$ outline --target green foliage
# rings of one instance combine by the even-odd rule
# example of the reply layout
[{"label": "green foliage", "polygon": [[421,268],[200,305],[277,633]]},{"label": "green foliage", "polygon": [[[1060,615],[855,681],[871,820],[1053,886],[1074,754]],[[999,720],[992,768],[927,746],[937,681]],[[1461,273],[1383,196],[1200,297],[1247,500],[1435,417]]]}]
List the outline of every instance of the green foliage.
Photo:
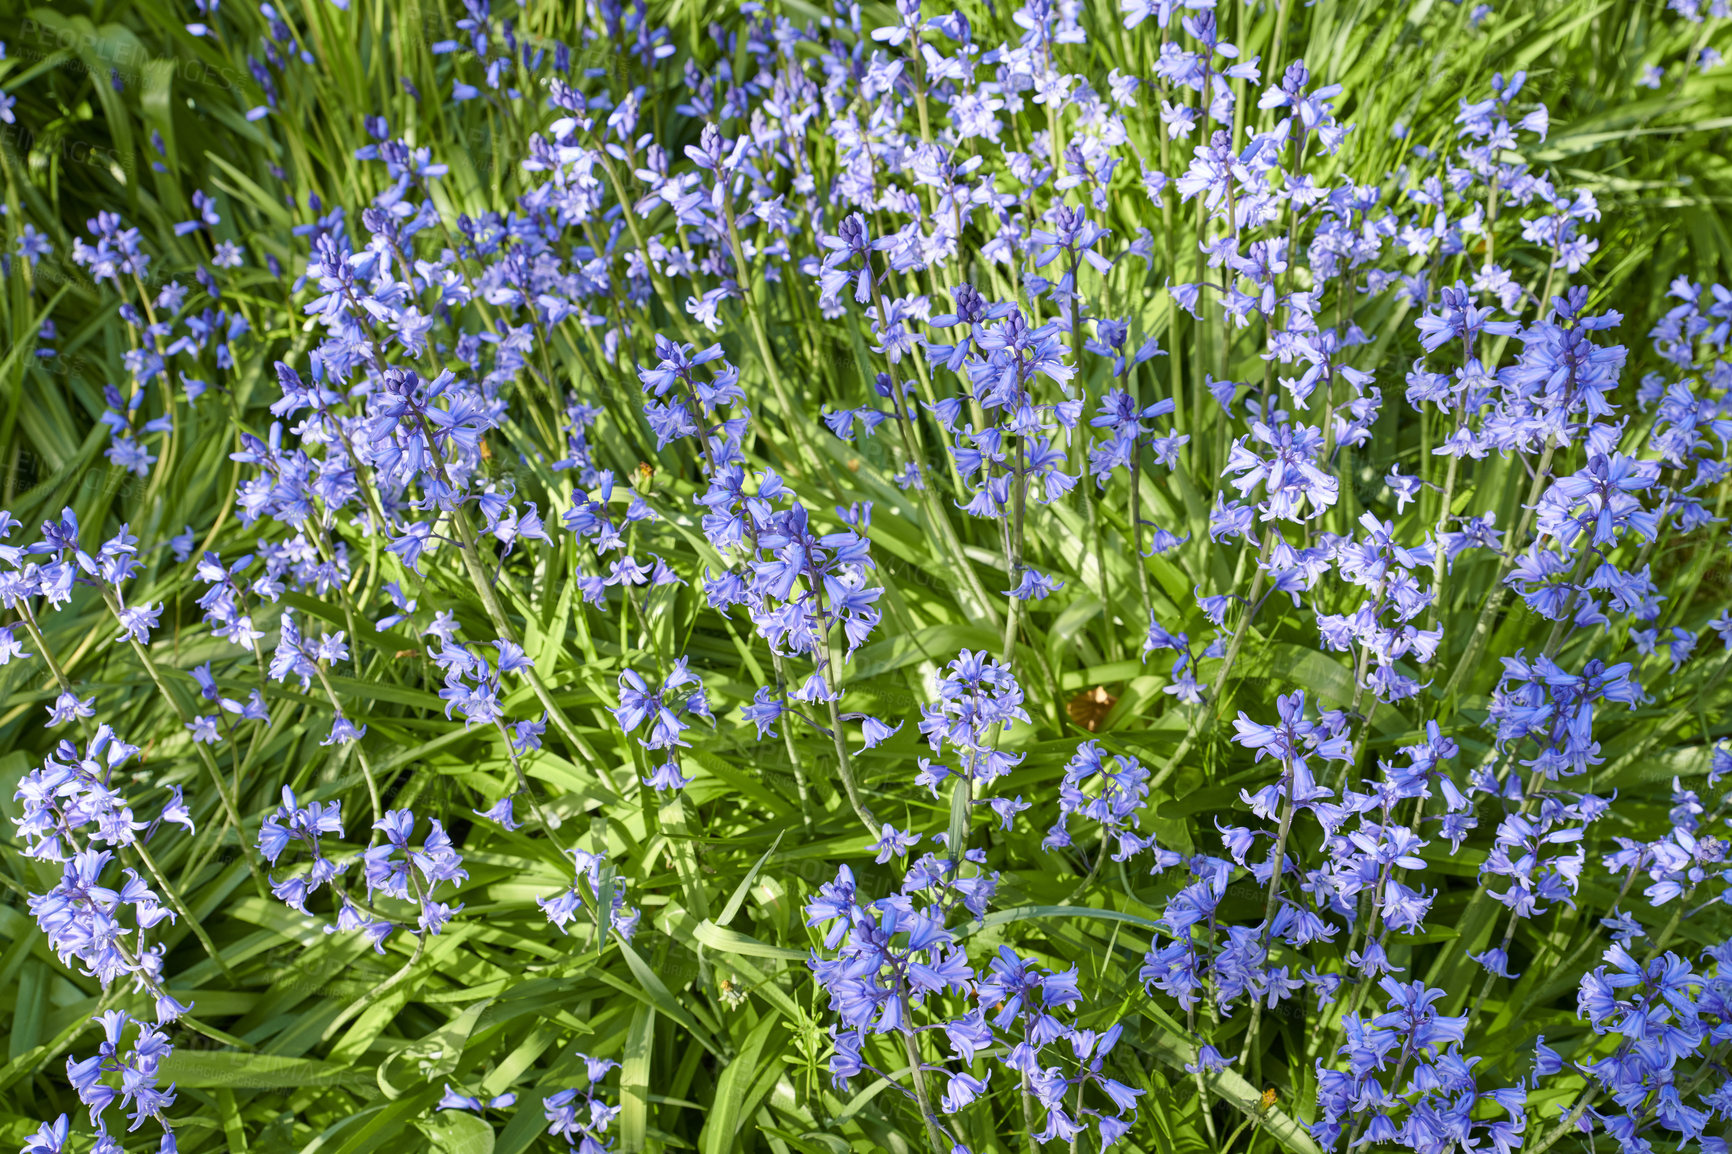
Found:
[{"label": "green foliage", "polygon": [[[410,1148],[476,1154],[548,1149],[540,1097],[585,1081],[577,1051],[619,1060],[620,1150],[828,1152],[923,1149],[921,1120],[883,1079],[831,1085],[824,1001],[809,978],[805,902],[843,860],[869,874],[872,855],[818,734],[754,744],[737,723],[692,733],[691,786],[670,802],[636,786],[644,755],[614,724],[617,675],[636,660],[685,653],[728,718],[775,676],[767,646],[686,588],[657,589],[616,621],[582,608],[575,591],[576,544],[564,540],[541,561],[506,566],[497,594],[570,725],[523,762],[566,847],[601,853],[644,913],[644,930],[628,944],[602,924],[553,932],[535,901],[569,884],[570,864],[547,838],[467,823],[465,915],[422,948],[400,934],[379,955],[349,935],[327,935],[265,894],[246,851],[283,789],[366,813],[368,790],[353,751],[321,746],[333,712],[319,695],[268,684],[269,711],[228,782],[248,832],[234,830],[178,716],[197,692],[187,670],[227,650],[200,623],[191,571],[156,551],[134,583],[135,600],[169,606],[151,650],[165,683],[146,675],[91,589],[44,624],[67,675],[98,693],[105,720],[146,746],[137,783],[186,786],[198,833],[167,843],[156,860],[220,957],[210,957],[186,918],[165,929],[171,990],[196,1006],[162,1072],[179,1086],[182,1151],[343,1153]],[[285,3],[314,56],[264,121],[246,119],[264,98],[245,56],[265,30],[259,13],[230,0],[217,38],[189,34],[190,9],[168,0],[79,7],[0,4],[0,86],[19,103],[0,140],[4,251],[26,218],[51,235],[54,257],[0,284],[0,505],[30,525],[70,505],[87,526],[127,525],[149,544],[189,527],[227,559],[248,547],[235,501],[237,428],[266,429],[272,361],[296,361],[312,340],[290,286],[305,257],[289,227],[381,191],[379,167],[355,161],[365,115],[380,113],[453,167],[436,189],[448,218],[509,205],[527,132],[495,106],[410,97],[450,92],[459,58],[430,52],[463,15],[454,3]],[[1673,276],[1726,280],[1732,265],[1732,69],[1687,74],[1652,92],[1636,86],[1643,60],[1678,58],[1708,42],[1651,0],[1508,4],[1473,29],[1465,3],[1321,0],[1233,9],[1245,54],[1268,54],[1278,33],[1320,81],[1344,84],[1339,118],[1358,124],[1339,169],[1377,183],[1399,162],[1395,125],[1436,146],[1450,141],[1457,100],[1518,67],[1552,110],[1553,131],[1535,160],[1598,195],[1604,216],[1589,306],[1653,317]],[[1038,830],[994,834],[989,863],[1004,872],[996,910],[971,932],[982,952],[1003,943],[1083,978],[1127,1022],[1123,1062],[1146,1095],[1128,1150],[1316,1150],[1303,1128],[1316,1087],[1306,1019],[1265,1021],[1263,1051],[1195,1092],[1189,1029],[1142,992],[1138,969],[1173,881],[1041,852]],[[1222,721],[1195,735],[1139,653],[1143,624],[1121,478],[1093,524],[1056,508],[1038,526],[1039,564],[1067,585],[1030,614],[1017,655],[1034,721],[1005,737],[1025,758],[1013,792],[1049,798],[1080,737],[1160,767],[1149,817],[1164,846],[1218,846],[1213,818],[1261,779]],[[787,468],[829,503],[877,502],[870,540],[887,574],[886,629],[850,662],[850,701],[909,726],[853,762],[867,805],[895,826],[934,833],[952,825],[951,802],[908,787],[922,746],[911,720],[958,648],[998,648],[1000,623],[982,616],[956,562],[960,550],[995,593],[1007,579],[992,527],[971,526],[956,547],[890,479],[890,463],[825,436],[813,421],[818,469]],[[210,261],[213,241],[240,242],[249,260],[221,277],[223,302],[254,322],[260,349],[229,376],[230,400],[182,410],[160,464],[142,480],[106,463],[103,386],[126,379],[116,299],[67,258],[97,211],[119,211],[168,272]],[[363,674],[330,682],[368,727],[365,745],[386,806],[423,808],[456,826],[515,786],[502,735],[446,721],[437,674],[417,637],[350,620],[342,605],[290,594],[282,604],[351,634]],[[23,903],[58,874],[10,847],[0,860],[1,1141],[16,1143],[76,1102],[63,1079],[66,1054],[88,1051],[98,1010],[139,1001],[58,961]],[[1617,791],[1630,834],[1665,829],[1670,780],[1702,774],[1731,702],[1719,657],[1697,662],[1606,737],[1595,788]],[[547,348],[554,378],[609,407],[605,449],[682,536],[681,574],[717,561],[695,526],[692,484],[676,451],[651,449],[629,371],[562,332]],[[1482,1011],[1495,1034],[1526,1043],[1538,1032],[1560,1048],[1583,1038],[1572,985],[1611,894],[1589,894],[1521,933],[1534,965]],[[1278,614],[1258,623],[1219,712],[1271,716],[1275,694],[1301,685],[1334,708],[1356,702],[1351,663],[1317,650],[1309,622]],[[804,412],[856,400],[874,357],[857,327],[812,325],[795,296],[765,287],[759,298]],[[1484,949],[1498,920],[1473,896],[1476,854],[1427,850],[1443,933],[1399,949],[1409,973],[1471,997],[1466,952]],[[17,661],[0,668],[0,808],[57,737],[39,726],[56,690]],[[1725,559],[1662,545],[1655,557],[1673,621],[1695,624],[1728,603]],[[570,507],[572,481],[542,464],[543,429],[510,422],[488,440],[498,476],[551,510]],[[1231,561],[1196,546],[1150,565],[1150,603],[1169,621],[1191,617],[1193,586],[1227,587]],[[1140,494],[1151,516],[1202,541],[1217,471],[1199,468]],[[1481,718],[1500,654],[1544,644],[1546,623],[1509,614],[1459,685],[1460,711]],[[674,112],[673,73],[617,57],[621,82],[645,85],[649,125],[670,149],[697,140],[695,123]],[[705,67],[741,14],[676,0],[651,9]],[[493,613],[450,555],[416,595],[487,637]],[[1125,32],[1107,11],[1073,68],[1147,72],[1154,40]],[[1150,275],[1116,274],[1106,288],[1156,336],[1172,339],[1159,245]],[[1415,350],[1410,317],[1358,316],[1378,340],[1363,367],[1394,391]],[[960,1116],[972,1150],[1020,1150],[1018,1104],[1009,1095]],[[1421,430],[1391,415],[1364,457],[1430,476]],[[1386,757],[1423,734],[1424,712],[1384,706],[1373,712],[1366,757]],[[526,33],[575,41],[587,7],[532,0],[521,12]],[[1490,595],[1496,566],[1479,563],[1452,577],[1449,612],[1470,617]],[[518,1107],[483,1117],[433,1110],[445,1084],[483,1098],[515,1091]],[[177,238],[196,188],[223,200],[221,227]],[[769,389],[742,322],[719,337],[760,394]],[[1107,222],[1127,236],[1152,221],[1145,199],[1122,197]],[[1387,504],[1383,470],[1364,466],[1348,507]],[[1683,941],[1717,941],[1728,929],[1718,913],[1675,926]],[[35,358],[35,332],[53,317],[59,357]],[[1496,483],[1510,524],[1527,478]],[[515,717],[541,711],[527,684],[505,703]],[[1252,886],[1228,907],[1253,921],[1262,899]],[[255,685],[244,667],[218,681],[237,698]],[[1423,503],[1403,523],[1435,521]],[[1462,738],[1464,762],[1487,752]]]}]

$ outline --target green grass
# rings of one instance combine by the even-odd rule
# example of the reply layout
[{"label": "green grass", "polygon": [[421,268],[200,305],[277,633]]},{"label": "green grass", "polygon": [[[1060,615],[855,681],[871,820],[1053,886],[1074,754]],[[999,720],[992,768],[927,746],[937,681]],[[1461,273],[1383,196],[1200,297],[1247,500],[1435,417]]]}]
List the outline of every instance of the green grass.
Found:
[{"label": "green grass", "polygon": [[[233,977],[208,956],[185,919],[167,931],[169,988],[197,1006],[163,1072],[179,1086],[180,1150],[351,1152],[426,1148],[471,1154],[547,1148],[540,1096],[585,1081],[577,1051],[618,1059],[619,1149],[825,1151],[923,1148],[921,1120],[881,1080],[831,1086],[825,998],[809,978],[804,903],[844,860],[887,890],[817,734],[757,744],[734,711],[774,677],[766,645],[688,588],[660,588],[619,617],[584,609],[575,594],[576,544],[505,565],[500,600],[575,729],[525,761],[566,846],[604,852],[645,923],[629,947],[590,924],[565,937],[548,927],[534,900],[567,884],[571,870],[548,838],[464,821],[513,787],[499,734],[446,721],[437,671],[403,630],[357,638],[360,673],[332,683],[359,718],[386,803],[464,823],[465,913],[422,951],[399,933],[383,957],[264,898],[177,713],[193,706],[192,667],[214,659],[223,690],[242,697],[259,679],[200,623],[198,583],[164,551],[150,553],[131,598],[168,607],[151,649],[173,702],[145,672],[90,589],[44,623],[51,649],[116,730],[145,748],[128,787],[185,786],[199,832],[170,840],[157,859]],[[379,166],[353,160],[374,112],[453,167],[436,191],[445,219],[510,208],[528,133],[552,117],[530,100],[511,111],[445,99],[472,59],[429,52],[462,14],[457,5],[285,4],[316,64],[291,64],[276,113],[248,122],[263,96],[245,63],[266,30],[258,12],[230,0],[216,40],[188,34],[189,7],[143,2],[0,9],[0,88],[19,100],[0,147],[5,252],[26,220],[50,236],[55,254],[31,273],[14,264],[0,295],[0,505],[30,527],[68,505],[98,541],[124,522],[150,548],[189,526],[227,560],[253,547],[235,504],[237,430],[265,432],[276,359],[303,366],[312,341],[291,283],[303,268],[311,195],[351,213],[386,186]],[[1322,1],[1292,8],[1283,55],[1346,87],[1336,111],[1357,126],[1335,169],[1392,188],[1399,121],[1416,141],[1448,145],[1458,98],[1483,95],[1493,73],[1528,69],[1528,94],[1551,106],[1552,134],[1528,158],[1600,199],[1591,307],[1624,312],[1628,386],[1657,364],[1645,337],[1673,277],[1732,281],[1732,68],[1682,74],[1674,62],[1709,43],[1732,53],[1727,21],[1690,25],[1650,0],[1501,5],[1476,29],[1465,4]],[[1126,1020],[1118,1074],[1146,1093],[1128,1149],[1309,1152],[1315,1074],[1304,1054],[1315,1023],[1287,1016],[1266,1021],[1256,1069],[1214,1078],[1204,1102],[1183,1070],[1193,1044],[1170,1002],[1143,993],[1137,970],[1173,881],[1042,853],[1040,820],[992,838],[990,864],[1004,873],[994,912],[968,938],[978,958],[1000,944],[1083,974],[1090,1026]],[[1215,819],[1268,779],[1218,724],[1185,743],[1191,717],[1162,692],[1166,662],[1138,662],[1142,625],[1122,480],[1100,501],[1099,539],[1081,511],[1054,508],[1030,528],[1040,564],[1067,586],[1031,613],[1017,657],[1034,720],[1005,737],[1025,758],[1010,792],[1049,800],[1083,732],[1066,706],[1099,685],[1115,700],[1094,734],[1108,750],[1167,765],[1146,819],[1165,847],[1215,852]],[[794,470],[816,508],[870,498],[887,624],[850,664],[850,706],[910,724],[854,765],[871,807],[900,828],[945,830],[950,806],[913,787],[917,706],[932,699],[933,674],[961,648],[997,650],[925,508],[894,488],[889,460],[831,439],[811,420],[820,467]],[[117,292],[93,284],[68,256],[98,210],[140,228],[160,285],[209,260],[214,240],[241,243],[247,264],[218,274],[218,302],[252,324],[224,401],[174,409],[175,432],[147,479],[106,463],[103,386],[128,381]],[[65,1055],[92,1053],[98,1007],[145,1004],[60,963],[24,908],[56,875],[11,847],[0,860],[7,896],[0,908],[0,1141],[15,1143],[78,1102],[65,1082]],[[1656,700],[1608,725],[1596,790],[1619,792],[1615,834],[1652,836],[1666,828],[1672,776],[1697,777],[1728,725],[1723,659],[1711,634],[1679,676],[1644,667]],[[1576,903],[1522,929],[1526,975],[1485,1002],[1489,1079],[1522,1073],[1536,1032],[1561,1047],[1593,1040],[1575,1014],[1574,991],[1615,891],[1592,879]],[[557,383],[608,407],[599,452],[624,475],[652,463],[640,491],[668,516],[655,545],[686,576],[716,561],[695,528],[690,459],[650,447],[629,369],[609,364],[571,326],[547,345]],[[268,683],[270,713],[229,773],[250,840],[287,783],[305,798],[341,799],[354,837],[369,799],[355,759],[320,745],[332,715],[323,698]],[[673,802],[627,784],[648,766],[612,720],[619,672],[686,654],[724,723],[696,736],[686,767],[698,780]],[[1192,587],[1229,588],[1236,557],[1207,545],[1207,508],[1222,465],[1213,422],[1192,429],[1197,457],[1147,493],[1150,517],[1193,534],[1185,551],[1150,564],[1151,600],[1166,622],[1197,623]],[[758,298],[802,414],[862,400],[875,359],[857,323],[814,324],[810,294],[766,288]],[[1285,610],[1260,621],[1217,712],[1269,716],[1275,695],[1301,686],[1335,709],[1356,699],[1346,660],[1318,652],[1310,617]],[[1474,884],[1489,838],[1485,829],[1459,854],[1427,850],[1437,932],[1401,945],[1402,964],[1465,1001],[1479,979],[1448,940],[1482,950],[1496,927]],[[651,76],[633,62],[601,82],[646,84],[646,129],[675,154],[702,126],[674,112],[679,63],[718,64],[708,21],[744,34],[738,10],[655,3],[681,53]],[[36,662],[0,666],[0,807],[63,733],[39,727],[54,690]],[[1698,628],[1728,602],[1724,535],[1716,546],[1664,542],[1652,560],[1673,622]],[[493,470],[553,518],[573,496],[528,408],[488,438]],[[1215,327],[1169,329],[1164,250],[1095,287],[1173,351],[1194,397],[1190,355]],[[1421,428],[1392,400],[1333,529],[1358,507],[1393,512],[1382,475],[1431,468]],[[1461,687],[1463,766],[1490,753],[1481,720],[1501,655],[1542,646],[1550,626],[1512,613]],[[1148,74],[1153,24],[1129,34],[1104,9],[1068,65],[1102,79],[1111,67]],[[1367,307],[1355,317],[1378,340],[1362,363],[1393,400],[1417,351],[1411,317]],[[413,595],[489,638],[490,613],[449,549]],[[720,335],[783,451],[791,444],[745,321],[735,313]],[[1021,1150],[1019,1104],[1008,1091],[961,1116],[972,1150]],[[1475,503],[1512,525],[1527,481],[1517,467],[1488,460],[1473,477]],[[1372,712],[1367,762],[1419,738],[1430,698]],[[994,593],[1006,578],[995,528],[956,517],[964,551]],[[533,35],[576,41],[587,8],[534,0],[519,19]],[[445,1082],[469,1094],[518,1093],[518,1107],[485,1120],[433,1110]],[[1496,576],[1483,560],[1456,570],[1448,619],[1472,621]],[[1247,55],[1270,54],[1280,8],[1233,8],[1231,29]],[[374,545],[343,525],[368,617],[384,611]],[[197,188],[217,196],[224,221],[213,235],[174,236]],[[1123,237],[1164,222],[1129,190],[1106,213]],[[306,627],[352,629],[341,605],[288,595]],[[1681,943],[1718,942],[1730,927],[1720,912],[1676,926]],[[1222,908],[1242,924],[1261,915],[1261,892],[1244,882]],[[641,344],[679,324],[657,302],[640,321]],[[1511,265],[1537,285],[1545,255],[1512,245]],[[1244,339],[1226,353],[1236,378],[1263,372]],[[44,318],[59,328],[53,362],[32,355]],[[1673,64],[1658,92],[1635,85],[1648,61]],[[817,131],[812,156],[823,178],[835,171],[834,147]],[[1226,1051],[1239,1045],[1241,1022],[1203,1023]],[[1148,115],[1130,125],[1143,156],[1160,153]],[[981,40],[1008,22],[967,0]],[[792,763],[797,757],[818,799],[803,816]],[[513,718],[541,711],[527,686],[505,701]],[[1434,499],[1400,519],[1413,532],[1437,517]],[[800,21],[814,10],[791,0],[772,9]],[[869,4],[866,27],[889,22],[889,5]],[[255,617],[274,640],[274,609]]]}]

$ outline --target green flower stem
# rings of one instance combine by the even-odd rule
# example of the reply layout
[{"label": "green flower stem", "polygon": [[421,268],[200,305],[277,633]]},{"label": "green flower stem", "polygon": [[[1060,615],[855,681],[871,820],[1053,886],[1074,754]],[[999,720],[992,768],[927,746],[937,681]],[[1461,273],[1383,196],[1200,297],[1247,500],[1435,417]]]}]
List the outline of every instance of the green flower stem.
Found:
[{"label": "green flower stem", "polygon": [[211,959],[231,984],[239,986],[238,980],[221,952],[208,935],[200,922],[185,905],[182,899],[168,881],[147,849],[143,840],[139,838],[131,845],[170,904],[192,932]]},{"label": "green flower stem", "polygon": [[[945,1139],[932,1104],[915,1038],[911,1030],[905,1027],[900,1033],[909,1063],[913,1090],[934,1154],[948,1154]],[[904,992],[903,997],[904,1021],[910,1020],[913,1013]]]},{"label": "green flower stem", "polygon": [[[790,760],[803,820],[807,825],[811,824],[813,817],[810,789],[802,758],[800,754],[790,726],[783,724],[780,728],[785,748]],[[778,699],[785,701],[788,684],[784,660],[781,654],[772,647],[771,651],[772,667],[776,678]]]},{"label": "green flower stem", "polygon": [[1537,467],[1524,504],[1524,514],[1516,529],[1506,540],[1500,564],[1489,595],[1476,621],[1467,647],[1460,657],[1441,695],[1447,700],[1452,700],[1477,662],[1480,652],[1489,640],[1492,623],[1496,618],[1506,594],[1504,580],[1512,568],[1536,511],[1543,484],[1547,476],[1556,446],[1549,437]]},{"label": "green flower stem", "polygon": [[[472,585],[480,597],[490,620],[503,638],[517,644],[518,638],[480,561],[474,530],[464,509],[452,511],[452,521],[457,531],[461,554]],[[615,781],[612,773],[590,744],[580,736],[563,710],[553,699],[538,670],[531,666],[524,675],[558,731],[567,742],[609,785],[615,792],[624,796],[625,790]]]},{"label": "green flower stem", "polygon": [[[1264,909],[1262,944],[1267,949],[1281,889],[1284,858],[1294,819],[1294,772],[1291,765],[1285,766],[1287,781],[1284,793],[1278,833],[1272,857],[1272,866]],[[1253,1054],[1259,1031],[1263,1001],[1259,998],[1252,1000],[1250,1020],[1241,1050],[1239,1063],[1242,1068]]]},{"label": "green flower stem", "polygon": [[[367,786],[375,825],[383,819],[384,811],[378,784],[369,761],[358,739],[352,743]],[[322,664],[315,663],[314,668],[318,680],[324,690],[328,701],[339,716],[345,716],[342,706]],[[380,832],[375,828],[372,844],[376,843]]]},{"label": "green flower stem", "polygon": [[[193,749],[205,767],[240,841],[242,850],[260,896],[265,896],[267,888],[235,799],[226,790],[222,774],[208,748],[202,743],[194,741]],[[190,725],[191,720],[178,698],[170,690],[159,668],[146,647],[128,632],[127,639],[154,684],[168,702],[183,726]],[[105,586],[102,592],[112,614],[119,620],[120,607],[113,591]]]},{"label": "green flower stem", "polygon": [[[894,363],[889,363],[888,369],[891,385],[891,399],[906,453],[915,467],[922,501],[927,507],[928,519],[957,566],[969,591],[977,602],[976,612],[989,627],[997,624],[995,601],[986,591],[954,530],[947,514],[937,500],[923,456],[920,452]],[[870,276],[881,325],[889,316],[881,287],[876,276]]]},{"label": "green flower stem", "polygon": [[[855,780],[839,707],[841,668],[830,626],[825,626],[825,677],[830,734],[838,763],[838,772],[851,807],[874,841],[882,834],[882,826],[863,801]],[[813,570],[807,569],[807,578],[816,595],[819,619],[823,620],[826,613],[822,579]]]},{"label": "green flower stem", "polygon": [[1169,778],[1192,747],[1205,727],[1215,722],[1221,694],[1244,644],[1266,579],[1266,573],[1262,565],[1271,548],[1272,535],[1266,534],[1259,551],[1259,560],[1245,607],[1208,699],[1198,711],[1176,751],[1150,781],[1151,791]]}]

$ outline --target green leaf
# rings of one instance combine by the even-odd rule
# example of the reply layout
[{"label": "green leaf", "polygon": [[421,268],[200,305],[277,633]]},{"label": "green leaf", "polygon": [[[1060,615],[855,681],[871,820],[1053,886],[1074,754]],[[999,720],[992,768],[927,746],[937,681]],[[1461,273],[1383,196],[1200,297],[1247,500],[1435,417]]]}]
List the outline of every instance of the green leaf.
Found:
[{"label": "green leaf", "polygon": [[651,1006],[641,1005],[634,1011],[621,1062],[620,1095],[621,1148],[624,1154],[632,1154],[643,1149],[646,1140],[648,1111],[648,1093],[655,1036],[656,1012]]},{"label": "green leaf", "polygon": [[473,1114],[459,1110],[442,1110],[422,1125],[430,1143],[430,1148],[440,1154],[492,1154],[495,1143],[495,1130],[485,1120]]},{"label": "green leaf", "polygon": [[699,1137],[700,1154],[725,1154],[737,1146],[740,1128],[745,1119],[746,1097],[757,1075],[763,1052],[778,1020],[773,1017],[765,1017],[748,1036],[737,1055],[727,1064],[717,1082],[715,1097]]},{"label": "green leaf", "polygon": [[315,1087],[343,1087],[367,1097],[377,1096],[378,1090],[372,1074],[309,1058],[286,1057],[277,1054],[192,1050],[181,1047],[163,1058],[160,1065],[162,1080],[187,1088],[221,1088],[262,1092]]},{"label": "green leaf", "polygon": [[764,866],[775,853],[787,831],[784,829],[777,832],[776,838],[770,847],[758,860],[736,888],[728,901],[714,920],[714,924],[719,927],[727,927],[740,909],[753,884]]},{"label": "green leaf", "polygon": [[927,627],[909,633],[899,634],[861,648],[852,661],[850,681],[865,681],[885,673],[921,662],[941,663],[955,658],[957,651],[964,648],[996,650],[1001,640],[993,631],[976,626],[947,624]]},{"label": "green leaf", "polygon": [[1081,906],[1056,905],[1052,906],[1023,906],[997,910],[976,921],[971,921],[954,932],[959,939],[991,927],[1029,920],[1063,919],[1104,920],[1134,925],[1155,932],[1166,933],[1164,927],[1154,920],[1118,910]]},{"label": "green leaf", "polygon": [[694,1014],[676,1000],[658,977],[628,943],[616,939],[616,947],[626,959],[638,985],[634,986],[603,971],[596,974],[598,978],[615,988],[639,998],[682,1026],[709,1051],[720,1056],[721,1051],[713,1036],[713,1029],[699,1023]]},{"label": "green leaf", "polygon": [[[1234,1070],[1228,1068],[1205,1074],[1205,1086],[1214,1094],[1248,1116],[1257,1118],[1259,1127],[1269,1133],[1281,1147],[1295,1154],[1323,1154],[1302,1123],[1277,1107],[1261,1108],[1262,1093]],[[1196,1065],[1198,1047],[1186,1039],[1184,1027],[1144,999],[1140,1004],[1141,1012],[1158,1026],[1157,1031],[1145,1036],[1163,1062],[1182,1072],[1186,1064]]]},{"label": "green leaf", "polygon": [[728,954],[746,957],[756,957],[801,962],[807,961],[808,953],[804,951],[771,945],[739,932],[724,928],[704,920],[693,929],[693,937],[706,946]]}]

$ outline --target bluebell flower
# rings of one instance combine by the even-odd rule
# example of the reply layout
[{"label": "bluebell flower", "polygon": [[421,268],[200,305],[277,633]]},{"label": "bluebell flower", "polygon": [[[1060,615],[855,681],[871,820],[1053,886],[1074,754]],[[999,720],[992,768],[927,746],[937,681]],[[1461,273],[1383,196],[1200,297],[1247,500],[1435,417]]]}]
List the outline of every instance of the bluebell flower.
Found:
[{"label": "bluebell flower", "polygon": [[571,1088],[543,1097],[543,1107],[550,1133],[567,1141],[577,1154],[596,1154],[609,1148],[602,1140],[619,1114],[619,1107],[608,1103],[601,1097],[601,1082],[609,1071],[618,1067],[618,1062],[593,1058],[580,1053],[576,1056],[585,1063],[588,1085],[582,1090]]},{"label": "bluebell flower", "polygon": [[514,1092],[509,1092],[483,1100],[479,1097],[463,1095],[453,1091],[448,1083],[444,1083],[444,1093],[435,1109],[442,1110],[457,1109],[481,1114],[488,1110],[504,1110],[516,1104],[517,1096]]},{"label": "bluebell flower", "polygon": [[653,771],[646,783],[659,790],[678,790],[691,780],[682,774],[673,750],[688,745],[680,736],[690,724],[685,718],[688,713],[715,722],[705,699],[701,680],[687,669],[686,658],[677,659],[657,692],[651,693],[642,678],[629,669],[620,678],[620,705],[612,711],[625,733],[633,733],[641,726],[647,726],[647,732],[638,739],[643,748],[652,751],[669,750],[669,760]]}]

